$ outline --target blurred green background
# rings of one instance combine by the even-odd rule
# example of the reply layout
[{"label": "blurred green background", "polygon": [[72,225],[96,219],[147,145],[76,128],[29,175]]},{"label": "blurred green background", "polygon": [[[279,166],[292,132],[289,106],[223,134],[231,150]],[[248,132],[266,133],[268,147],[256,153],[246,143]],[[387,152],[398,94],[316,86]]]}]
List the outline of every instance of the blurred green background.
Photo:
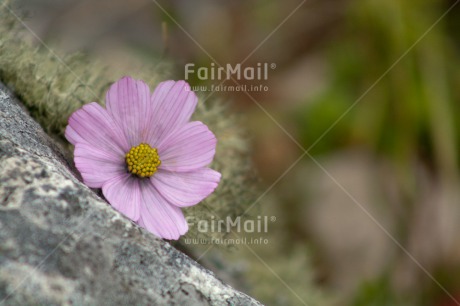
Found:
[{"label": "blurred green background", "polygon": [[[259,201],[258,208],[250,213],[277,217],[268,235],[269,244],[255,247],[257,256],[243,246],[223,256],[212,252],[200,261],[212,269],[214,257],[225,256],[217,262],[252,272],[233,285],[269,305],[457,305],[460,300],[460,245],[459,148],[460,124],[457,119],[460,106],[460,4],[447,0],[356,0],[215,1],[83,0],[79,1],[21,0],[17,6],[27,12],[26,24],[47,44],[64,52],[86,52],[128,74],[160,59],[174,62],[176,79],[183,79],[185,63],[208,67],[215,61],[223,65],[245,61],[244,66],[254,66],[258,63],[275,63],[277,68],[270,70],[268,81],[240,83],[267,85],[269,91],[244,93],[216,92],[211,95],[226,99],[235,112],[240,114],[253,144],[253,158],[265,189],[271,188]],[[214,81],[191,80],[192,85],[219,84]],[[202,100],[212,93],[201,93]]]}]

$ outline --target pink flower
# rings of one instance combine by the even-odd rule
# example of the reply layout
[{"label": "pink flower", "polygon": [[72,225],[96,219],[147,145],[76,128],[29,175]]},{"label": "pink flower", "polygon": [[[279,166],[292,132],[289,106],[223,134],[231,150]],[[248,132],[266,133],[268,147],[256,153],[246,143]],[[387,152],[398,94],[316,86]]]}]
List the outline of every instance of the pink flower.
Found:
[{"label": "pink flower", "polygon": [[65,132],[66,138],[75,146],[74,157],[75,164],[82,176],[84,183],[92,188],[101,188],[104,195],[113,207],[129,218],[156,235],[166,239],[177,239],[189,229],[181,209],[198,203],[214,191],[220,180],[221,174],[207,167],[215,155],[216,139],[212,132],[203,123],[196,121],[189,122],[198,100],[185,81],[166,81],[159,84],[152,95],[148,86],[142,81],[124,77],[112,85],[106,95],[106,109],[94,102],[86,105],[72,114]]}]

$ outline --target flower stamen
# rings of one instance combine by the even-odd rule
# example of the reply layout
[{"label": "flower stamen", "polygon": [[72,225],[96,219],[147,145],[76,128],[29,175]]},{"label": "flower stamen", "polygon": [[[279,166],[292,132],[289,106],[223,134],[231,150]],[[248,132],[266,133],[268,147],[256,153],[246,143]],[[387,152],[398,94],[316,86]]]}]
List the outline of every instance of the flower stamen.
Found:
[{"label": "flower stamen", "polygon": [[143,178],[146,177],[151,177],[157,170],[161,163],[158,153],[156,148],[153,148],[149,145],[145,143],[142,143],[137,146],[131,148],[125,156],[125,158],[128,169],[129,172]]}]

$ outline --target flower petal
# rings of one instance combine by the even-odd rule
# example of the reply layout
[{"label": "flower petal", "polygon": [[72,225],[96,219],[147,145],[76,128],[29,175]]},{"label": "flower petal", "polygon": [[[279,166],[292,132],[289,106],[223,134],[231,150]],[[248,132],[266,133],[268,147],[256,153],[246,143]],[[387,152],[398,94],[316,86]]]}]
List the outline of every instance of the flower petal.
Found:
[{"label": "flower petal", "polygon": [[75,130],[72,126],[68,125],[67,126],[65,132],[65,136],[68,141],[72,144],[75,145],[78,143],[86,143],[86,142]]},{"label": "flower petal", "polygon": [[102,187],[103,194],[111,205],[117,210],[129,218],[134,221],[138,221],[140,217],[140,213],[142,198],[141,194],[140,181],[138,178],[126,173],[115,177],[105,183]]},{"label": "flower petal", "polygon": [[130,77],[124,77],[113,84],[108,91],[106,95],[106,106],[108,112],[119,126],[122,128],[123,132],[129,143],[130,147],[135,146],[142,142],[146,138],[150,125],[149,121],[151,112],[150,97],[150,91],[148,85],[139,80],[135,80]]},{"label": "flower petal", "polygon": [[178,129],[177,129],[160,142],[157,147],[161,162],[160,169],[174,171],[185,172],[205,167],[211,163],[214,156],[217,140],[213,133],[203,123],[196,121],[190,122]]},{"label": "flower petal", "polygon": [[78,142],[75,147],[74,156],[75,165],[81,174],[85,184],[92,188],[100,188],[107,181],[126,172],[123,155],[118,155],[112,151],[108,150],[102,150],[94,146],[84,143]]},{"label": "flower petal", "polygon": [[160,170],[151,177],[152,182],[156,188],[166,200],[176,206],[181,207],[191,206],[200,202],[215,190],[221,178],[221,174],[218,172],[208,168],[203,168],[189,172],[173,172]]},{"label": "flower petal", "polygon": [[153,107],[152,117],[150,121],[151,128],[145,141],[154,146],[165,136],[175,129],[187,123],[190,119],[195,109],[198,99],[195,93],[191,89],[188,83],[184,81],[167,81],[159,84],[156,88],[151,98],[152,107]]},{"label": "flower petal", "polygon": [[162,238],[170,240],[176,240],[188,231],[188,225],[184,216],[180,208],[172,205],[165,199],[148,180],[146,183],[142,182],[141,185],[142,198],[143,198],[141,209],[141,216],[139,222],[139,224],[154,234]]},{"label": "flower petal", "polygon": [[80,109],[73,113],[69,119],[69,123],[66,129],[65,134],[66,138],[73,144],[81,143],[85,143],[104,151],[110,151],[118,155],[122,155],[129,150],[128,144],[122,135],[120,129],[109,115],[106,110],[93,101],[92,103],[85,105]]}]

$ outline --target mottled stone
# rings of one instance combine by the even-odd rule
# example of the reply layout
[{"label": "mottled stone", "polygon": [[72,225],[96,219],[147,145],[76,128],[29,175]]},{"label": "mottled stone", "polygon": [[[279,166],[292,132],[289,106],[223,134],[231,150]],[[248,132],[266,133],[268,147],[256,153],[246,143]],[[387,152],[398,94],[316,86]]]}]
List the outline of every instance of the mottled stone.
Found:
[{"label": "mottled stone", "polygon": [[0,83],[0,304],[9,305],[261,305],[257,301],[221,282],[215,276],[166,242],[141,229],[117,212],[95,193],[80,182],[59,148],[27,114],[17,102]]}]

